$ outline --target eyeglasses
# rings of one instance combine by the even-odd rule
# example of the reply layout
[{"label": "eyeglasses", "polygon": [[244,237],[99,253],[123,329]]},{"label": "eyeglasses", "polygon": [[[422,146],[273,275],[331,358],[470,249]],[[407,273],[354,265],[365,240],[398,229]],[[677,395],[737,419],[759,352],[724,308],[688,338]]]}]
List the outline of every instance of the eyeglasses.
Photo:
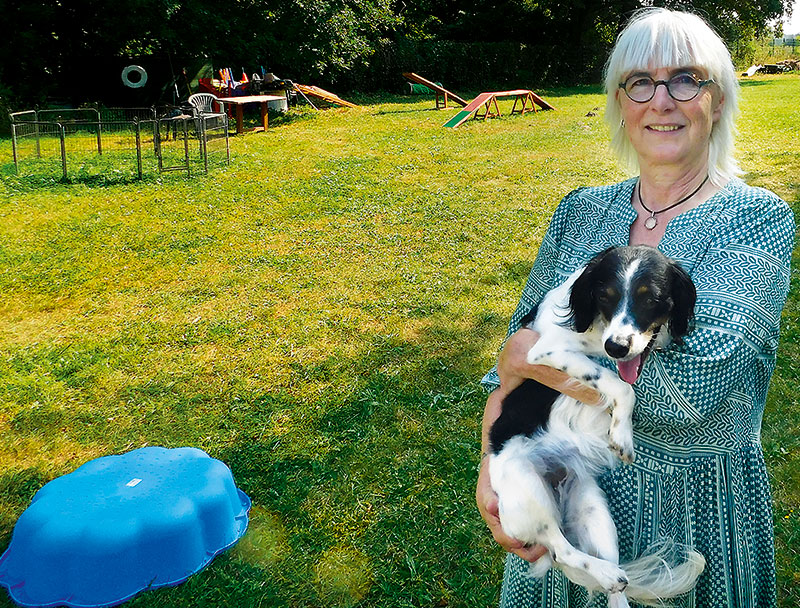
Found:
[{"label": "eyeglasses", "polygon": [[701,88],[715,82],[711,80],[698,80],[690,73],[679,73],[667,80],[655,80],[649,76],[640,74],[631,76],[623,83],[618,84],[631,100],[638,103],[646,103],[654,97],[656,89],[659,85],[664,85],[668,93],[674,100],[684,102],[694,99],[699,93]]}]

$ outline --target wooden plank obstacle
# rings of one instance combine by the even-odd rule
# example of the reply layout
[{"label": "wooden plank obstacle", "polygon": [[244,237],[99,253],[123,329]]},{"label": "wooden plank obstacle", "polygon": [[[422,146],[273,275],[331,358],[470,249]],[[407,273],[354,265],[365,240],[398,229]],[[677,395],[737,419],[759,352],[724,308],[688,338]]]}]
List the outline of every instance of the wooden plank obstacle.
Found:
[{"label": "wooden plank obstacle", "polygon": [[294,85],[295,89],[305,95],[321,99],[327,102],[347,107],[354,108],[358,107],[357,105],[342,99],[333,93],[327,91],[318,87],[310,85],[304,85],[295,83]]},{"label": "wooden plank obstacle", "polygon": [[402,75],[410,82],[422,85],[432,90],[436,95],[436,109],[448,108],[448,101],[451,100],[462,106],[466,106],[468,102],[451,92],[437,84],[418,75],[412,72],[407,72]]},{"label": "wooden plank obstacle", "polygon": [[530,111],[537,112],[536,105],[545,110],[551,110],[555,108],[530,90],[520,89],[515,90],[496,92],[485,92],[480,94],[443,125],[444,127],[455,128],[462,124],[475,112],[475,119],[501,116],[497,102],[497,98],[514,97],[514,104],[511,111],[512,115],[516,113],[523,114]]}]

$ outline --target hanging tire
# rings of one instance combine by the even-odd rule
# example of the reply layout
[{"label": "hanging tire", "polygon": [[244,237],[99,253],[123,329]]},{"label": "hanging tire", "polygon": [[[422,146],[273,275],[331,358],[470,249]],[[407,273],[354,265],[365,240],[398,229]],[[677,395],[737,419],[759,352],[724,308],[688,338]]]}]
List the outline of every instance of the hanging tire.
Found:
[{"label": "hanging tire", "polygon": [[148,77],[145,69],[140,66],[134,65],[129,65],[122,70],[121,78],[124,85],[130,88],[140,88],[145,86]]}]

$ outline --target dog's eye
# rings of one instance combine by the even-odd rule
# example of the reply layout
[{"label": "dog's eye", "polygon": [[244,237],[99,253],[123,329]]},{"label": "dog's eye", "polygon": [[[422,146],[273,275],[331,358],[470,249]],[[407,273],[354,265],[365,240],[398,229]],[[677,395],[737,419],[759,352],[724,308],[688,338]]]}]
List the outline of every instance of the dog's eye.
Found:
[{"label": "dog's eye", "polygon": [[613,288],[609,287],[603,289],[598,292],[597,298],[599,302],[605,304],[614,303],[618,297],[618,292]]}]

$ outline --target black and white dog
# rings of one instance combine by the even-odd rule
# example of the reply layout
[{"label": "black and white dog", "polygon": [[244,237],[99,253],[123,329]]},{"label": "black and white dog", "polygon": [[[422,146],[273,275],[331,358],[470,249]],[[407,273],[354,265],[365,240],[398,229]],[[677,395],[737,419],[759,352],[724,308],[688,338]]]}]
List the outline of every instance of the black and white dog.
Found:
[{"label": "black and white dog", "polygon": [[[607,407],[585,405],[530,379],[506,396],[501,413],[490,429],[490,474],[493,490],[498,494],[500,521],[505,533],[524,542],[545,546],[550,552],[530,567],[532,576],[542,576],[551,567],[560,568],[570,580],[587,588],[608,593],[610,608],[628,607],[627,597],[641,603],[655,603],[690,591],[705,567],[705,558],[690,549],[682,548],[683,556],[675,558],[676,543],[620,566],[617,533],[604,494],[594,479],[599,473],[616,465],[616,456],[629,463],[635,458],[631,418],[635,400],[632,387],[650,350],[688,334],[697,293],[690,277],[679,265],[650,246],[633,246],[607,249],[571,275],[564,283],[550,292],[522,323],[541,334],[526,361],[558,368],[576,380],[597,389],[605,398]],[[604,356],[616,361],[618,375],[589,357]]]}]

